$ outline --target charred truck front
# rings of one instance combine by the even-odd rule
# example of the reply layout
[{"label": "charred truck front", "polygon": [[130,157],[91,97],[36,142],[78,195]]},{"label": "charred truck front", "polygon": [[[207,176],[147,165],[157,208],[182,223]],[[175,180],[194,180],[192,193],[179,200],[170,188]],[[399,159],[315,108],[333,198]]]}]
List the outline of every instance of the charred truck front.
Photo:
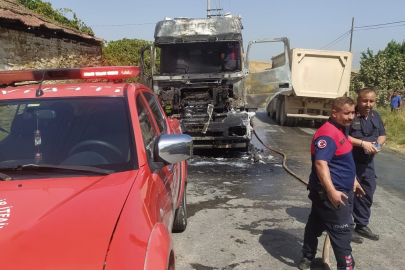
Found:
[{"label": "charred truck front", "polygon": [[[241,20],[239,16],[227,16],[197,19],[180,18],[176,19],[168,19],[158,22],[155,29],[155,36],[154,46],[147,46],[141,50],[141,82],[151,88],[158,96],[162,106],[168,116],[179,119],[184,133],[191,135],[194,142],[194,148],[233,148],[248,149],[252,134],[252,129],[250,121],[258,107],[264,107],[272,92],[277,91],[279,85],[290,81],[283,76],[280,83],[280,75],[272,78],[278,83],[270,83],[268,75],[260,78],[251,78],[250,83],[246,80],[249,75],[248,66],[244,62],[244,56]],[[150,58],[150,68],[146,68],[145,58],[149,50]],[[272,41],[284,41],[288,48],[288,40],[270,40]]]}]

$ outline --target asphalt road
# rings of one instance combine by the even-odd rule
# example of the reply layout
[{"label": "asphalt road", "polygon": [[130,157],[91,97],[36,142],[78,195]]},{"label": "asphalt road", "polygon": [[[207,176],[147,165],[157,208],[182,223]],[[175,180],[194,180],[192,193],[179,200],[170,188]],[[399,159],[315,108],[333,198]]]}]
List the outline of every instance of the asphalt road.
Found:
[{"label": "asphalt road", "polygon": [[[255,163],[250,155],[225,155],[219,156],[195,155],[188,163],[189,174],[188,191],[188,226],[185,232],[174,235],[177,270],[195,269],[200,270],[223,269],[296,269],[300,258],[305,224],[309,213],[310,202],[307,196],[306,186],[287,173],[281,166],[282,157],[264,148],[255,138],[252,142],[259,152],[262,161]],[[405,156],[384,148],[376,157],[378,185],[372,210],[372,218],[370,226],[380,235],[380,241],[365,240],[365,244],[352,244],[357,270],[405,269],[405,233]],[[288,157],[287,166],[307,181],[310,171],[310,156],[309,147],[315,128],[303,125],[294,128],[277,126],[265,113],[259,111],[254,121],[255,130],[263,141],[270,146],[286,153]],[[318,256],[321,256],[323,239],[320,239]],[[331,250],[331,256],[334,262],[334,256]],[[337,269],[333,262],[332,269]]]}]

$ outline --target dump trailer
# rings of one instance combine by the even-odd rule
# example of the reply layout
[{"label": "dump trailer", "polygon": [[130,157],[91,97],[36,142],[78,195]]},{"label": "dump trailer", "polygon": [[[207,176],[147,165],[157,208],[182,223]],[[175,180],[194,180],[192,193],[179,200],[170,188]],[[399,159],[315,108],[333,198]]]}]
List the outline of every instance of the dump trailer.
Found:
[{"label": "dump trailer", "polygon": [[[267,106],[267,114],[273,118],[280,126],[295,126],[299,119],[312,120],[319,123],[325,122],[329,118],[333,99],[347,95],[349,90],[352,61],[352,52],[338,51],[315,50],[295,48],[290,50],[291,64],[291,71],[292,89],[281,89],[271,97],[270,101]],[[282,65],[285,61],[285,53],[280,54],[272,57],[272,68]]]},{"label": "dump trailer", "polygon": [[[193,139],[195,149],[230,148],[244,150],[248,149],[252,135],[251,119],[255,114],[256,109],[267,105],[272,95],[281,89],[291,88],[291,79],[289,57],[289,40],[285,38],[273,38],[250,41],[246,53],[243,48],[242,25],[240,16],[221,16],[206,18],[184,18],[166,19],[156,24],[153,45],[144,47],[141,51],[141,68],[140,81],[151,88],[157,95],[168,117],[179,119],[183,133],[191,135]],[[286,61],[275,68],[254,73],[249,73],[249,53],[252,45],[267,42],[282,42]],[[222,49],[225,44],[236,44],[238,49],[236,54],[240,56],[235,69],[231,71],[223,69],[221,57]],[[150,67],[145,60],[150,57]]]}]

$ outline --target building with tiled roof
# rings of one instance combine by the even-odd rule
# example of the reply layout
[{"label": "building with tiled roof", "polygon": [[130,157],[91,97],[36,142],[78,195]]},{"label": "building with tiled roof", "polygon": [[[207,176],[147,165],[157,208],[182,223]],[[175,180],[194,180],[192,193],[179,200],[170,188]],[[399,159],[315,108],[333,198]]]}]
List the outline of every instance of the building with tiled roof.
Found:
[{"label": "building with tiled roof", "polygon": [[96,62],[101,59],[101,45],[103,40],[92,35],[87,34],[75,29],[61,24],[38,14],[30,10],[19,4],[14,0],[0,0],[0,70],[31,68],[65,67],[86,65],[86,62]]}]

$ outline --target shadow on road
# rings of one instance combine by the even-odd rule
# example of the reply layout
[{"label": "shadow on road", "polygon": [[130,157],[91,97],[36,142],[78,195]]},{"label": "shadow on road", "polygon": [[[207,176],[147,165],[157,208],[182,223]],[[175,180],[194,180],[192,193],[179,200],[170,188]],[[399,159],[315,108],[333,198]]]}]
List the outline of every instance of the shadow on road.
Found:
[{"label": "shadow on road", "polygon": [[255,117],[262,122],[267,123],[272,125],[276,125],[275,119],[274,121],[271,117],[268,116],[266,112],[256,112],[256,113]]},{"label": "shadow on road", "polygon": [[286,209],[286,213],[290,215],[290,216],[294,218],[301,223],[306,224],[311,209],[307,207],[290,207]]},{"label": "shadow on road", "polygon": [[260,236],[259,241],[260,243],[270,255],[278,260],[283,263],[291,267],[297,267],[301,254],[303,240],[285,231],[273,229],[267,229],[269,230],[264,230],[262,235]]}]

